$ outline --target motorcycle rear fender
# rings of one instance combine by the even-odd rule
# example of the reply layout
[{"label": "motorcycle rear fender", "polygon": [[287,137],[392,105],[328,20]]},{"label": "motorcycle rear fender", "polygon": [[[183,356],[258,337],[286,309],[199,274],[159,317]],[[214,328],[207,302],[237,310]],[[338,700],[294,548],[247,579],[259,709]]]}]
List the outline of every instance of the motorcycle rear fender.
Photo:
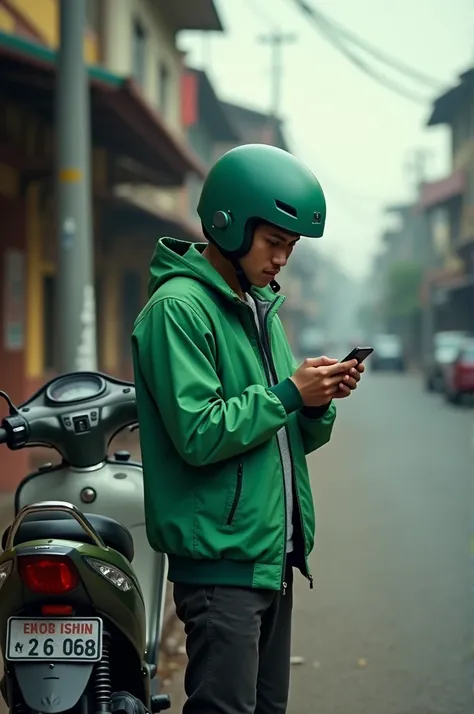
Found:
[{"label": "motorcycle rear fender", "polygon": [[90,679],[95,663],[48,663],[36,662],[32,663],[15,663],[10,666],[16,677],[17,683],[26,705],[29,709],[46,714],[58,714],[72,709],[85,691]]}]

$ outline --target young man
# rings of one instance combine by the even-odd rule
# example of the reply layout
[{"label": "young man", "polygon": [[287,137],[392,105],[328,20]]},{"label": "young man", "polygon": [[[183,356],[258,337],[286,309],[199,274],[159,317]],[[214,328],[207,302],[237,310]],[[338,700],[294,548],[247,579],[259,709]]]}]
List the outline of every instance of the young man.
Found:
[{"label": "young man", "polygon": [[326,208],[323,190],[310,170],[287,152],[266,145],[245,145],[228,152],[212,167],[203,188],[198,210],[208,244],[190,244],[167,238],[159,240],[151,263],[150,300],[136,321],[132,343],[144,474],[147,529],[151,546],[167,554],[176,607],[187,633],[186,714],[284,714],[288,700],[293,568],[299,569],[312,585],[308,559],[314,540],[314,508],[305,456],[329,441],[335,416],[334,399],[347,397],[356,386],[363,368],[324,357],[308,359],[297,369],[277,312],[285,298],[277,296],[276,275],[287,262],[301,235],[317,238],[323,235]]}]

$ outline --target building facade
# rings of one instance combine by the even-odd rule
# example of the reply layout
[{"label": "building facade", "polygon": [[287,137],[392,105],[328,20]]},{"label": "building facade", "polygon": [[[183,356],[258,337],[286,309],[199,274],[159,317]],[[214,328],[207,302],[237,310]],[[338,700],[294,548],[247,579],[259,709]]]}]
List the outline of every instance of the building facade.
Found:
[{"label": "building facade", "polygon": [[451,168],[449,174],[441,180],[425,184],[422,190],[419,207],[427,216],[435,259],[434,264],[427,273],[423,293],[425,309],[433,331],[447,329],[463,329],[474,332],[474,68],[461,74],[458,84],[439,97],[435,102],[427,126],[445,125],[449,129],[451,141]]},{"label": "building facade", "polygon": [[[180,97],[182,56],[175,46],[176,33],[181,29],[220,30],[220,23],[211,0],[181,1],[155,3],[150,0],[93,0],[88,3],[88,27],[84,42],[84,52],[88,65],[91,99],[94,259],[96,291],[99,367],[106,372],[131,378],[130,334],[133,322],[147,296],[148,265],[157,237],[167,233],[188,238],[195,235],[195,228],[187,223],[174,195],[180,196],[190,174],[205,176],[205,165],[187,143],[180,110]],[[1,386],[19,404],[56,371],[55,344],[62,338],[55,330],[57,255],[56,197],[54,167],[55,134],[54,123],[55,68],[58,39],[58,3],[53,0],[0,0],[0,209],[3,221],[0,236],[0,371],[4,380]],[[3,450],[0,491],[8,491],[38,459],[45,460],[36,450],[13,453]],[[139,191],[143,186],[148,195],[162,195],[166,198],[145,201]],[[139,42],[137,26],[141,27],[144,35]],[[115,22],[116,32],[111,32],[110,24]]]}]

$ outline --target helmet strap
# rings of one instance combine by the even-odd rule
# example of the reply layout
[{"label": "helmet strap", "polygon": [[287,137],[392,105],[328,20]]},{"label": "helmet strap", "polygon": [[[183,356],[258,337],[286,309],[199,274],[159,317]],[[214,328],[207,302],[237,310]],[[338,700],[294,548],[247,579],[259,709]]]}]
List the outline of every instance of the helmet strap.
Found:
[{"label": "helmet strap", "polygon": [[235,257],[231,257],[230,260],[236,274],[237,279],[241,288],[244,293],[248,293],[251,289],[252,285],[249,280],[239,260]]},{"label": "helmet strap", "polygon": [[[237,279],[241,288],[244,293],[248,293],[251,289],[252,285],[248,279],[246,274],[237,258],[231,258],[230,261],[236,273]],[[272,290],[274,294],[278,293],[280,291],[281,287],[276,280],[272,280],[269,286]]]},{"label": "helmet strap", "polygon": [[[231,264],[236,274],[238,282],[243,293],[247,293],[251,290],[252,286],[240,262],[239,257],[234,254],[230,253],[221,247],[216,240],[214,240],[202,223],[203,233],[209,243],[213,244],[218,250]],[[279,292],[281,288],[277,281],[274,280],[269,284],[274,294]],[[251,226],[247,225],[247,230],[251,230]]]}]

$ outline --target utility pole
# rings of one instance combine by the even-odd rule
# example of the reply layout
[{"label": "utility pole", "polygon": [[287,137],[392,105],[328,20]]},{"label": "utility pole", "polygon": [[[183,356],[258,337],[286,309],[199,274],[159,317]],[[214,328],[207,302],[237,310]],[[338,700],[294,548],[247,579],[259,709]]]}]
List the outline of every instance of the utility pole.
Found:
[{"label": "utility pole", "polygon": [[259,37],[259,43],[270,45],[271,53],[271,97],[270,114],[272,121],[274,135],[273,137],[275,142],[277,136],[276,132],[278,123],[278,119],[281,106],[281,91],[283,75],[283,63],[282,54],[283,46],[296,41],[296,35],[292,33],[284,33],[276,30],[268,34]]},{"label": "utility pole", "polygon": [[419,197],[419,193],[422,185],[426,180],[427,176],[427,167],[432,154],[431,150],[425,149],[415,149],[412,153],[411,160],[406,161],[404,166],[406,173],[409,177],[413,177],[417,198]]},{"label": "utility pole", "polygon": [[58,247],[59,263],[57,299],[58,327],[58,367],[61,372],[92,370],[97,370],[95,295],[92,236],[92,199],[90,163],[91,147],[89,83],[83,53],[86,12],[86,0],[60,0],[60,45],[58,58],[57,109],[56,125],[58,141],[57,170],[58,226]]}]

